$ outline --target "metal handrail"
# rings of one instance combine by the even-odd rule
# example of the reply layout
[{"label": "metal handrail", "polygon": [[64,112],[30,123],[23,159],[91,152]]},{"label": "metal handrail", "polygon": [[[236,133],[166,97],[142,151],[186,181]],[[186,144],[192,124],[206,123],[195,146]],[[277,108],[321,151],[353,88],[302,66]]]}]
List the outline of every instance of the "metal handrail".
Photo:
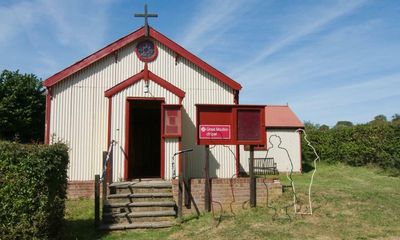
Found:
[{"label": "metal handrail", "polygon": [[[106,203],[107,195],[107,183],[106,179],[107,175],[107,166],[110,161],[112,157],[111,156],[113,148],[113,147],[117,142],[114,140],[112,140],[109,145],[107,153],[105,159],[104,156],[105,152],[103,152],[103,171],[101,176],[98,174],[95,175],[95,192],[95,196],[94,200],[95,204],[95,220],[94,222],[96,227],[99,227],[100,221],[100,186],[102,182],[102,204],[103,210],[104,212],[104,207]],[[111,173],[110,179],[111,180],[112,180],[112,175]],[[111,172],[112,170],[112,162],[111,164]],[[112,182],[110,181],[109,181],[110,184]]]},{"label": "metal handrail", "polygon": [[176,156],[181,154],[183,153],[192,152],[193,150],[193,148],[189,148],[191,149],[180,150],[182,151],[177,152],[173,155],[171,164],[172,172],[172,179],[175,179],[176,177],[176,162],[175,158]]},{"label": "metal handrail", "polygon": [[[185,187],[185,178],[184,180],[185,174],[185,167],[186,166],[182,166],[182,170],[181,168],[179,169],[178,182],[178,218],[181,223],[183,216],[183,190]],[[171,162],[172,168],[172,178],[175,179],[176,177],[176,168],[175,157],[178,155],[185,153],[193,151],[193,149],[186,149],[175,153],[172,158],[172,164]],[[187,196],[186,196],[185,200],[191,197]],[[187,190],[186,189],[186,194],[189,194]],[[185,161],[183,161],[182,164],[183,165]]]},{"label": "metal handrail", "polygon": [[113,147],[116,142],[115,140],[112,140],[109,145],[106,157],[103,163],[103,170],[102,174],[100,178],[100,182],[103,182],[105,178],[107,169],[108,163],[109,162],[111,158],[111,154],[113,149]]}]

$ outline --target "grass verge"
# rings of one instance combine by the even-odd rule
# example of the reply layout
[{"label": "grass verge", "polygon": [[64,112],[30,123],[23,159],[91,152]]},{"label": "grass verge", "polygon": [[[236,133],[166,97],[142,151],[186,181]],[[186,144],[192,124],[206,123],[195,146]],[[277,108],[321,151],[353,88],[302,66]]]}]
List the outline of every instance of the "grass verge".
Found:
[{"label": "grass verge", "polygon": [[[272,202],[267,206],[259,206],[255,209],[247,209],[235,212],[236,216],[232,215],[227,208],[222,215],[222,222],[218,225],[211,214],[205,214],[198,219],[188,216],[184,224],[167,229],[106,232],[96,231],[93,226],[93,200],[72,200],[67,202],[65,239],[72,239],[400,239],[400,178],[387,176],[381,173],[377,169],[365,167],[351,167],[340,164],[334,165],[319,163],[313,186],[312,194],[314,215],[310,216],[295,215],[292,206],[288,207],[286,215],[285,206],[290,205],[292,200],[292,192],[288,189],[278,201]],[[307,210],[307,192],[312,170],[304,174],[293,176],[302,212]],[[285,184],[289,183],[284,175],[280,178]]]}]

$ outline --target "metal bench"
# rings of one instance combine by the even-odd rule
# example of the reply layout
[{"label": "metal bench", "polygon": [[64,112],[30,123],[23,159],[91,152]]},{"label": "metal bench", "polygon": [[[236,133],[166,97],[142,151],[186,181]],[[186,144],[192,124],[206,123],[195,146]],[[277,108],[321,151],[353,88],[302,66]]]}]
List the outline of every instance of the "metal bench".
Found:
[{"label": "metal bench", "polygon": [[274,163],[274,158],[254,158],[254,173],[258,175],[274,175],[278,174],[277,166],[275,162]]}]

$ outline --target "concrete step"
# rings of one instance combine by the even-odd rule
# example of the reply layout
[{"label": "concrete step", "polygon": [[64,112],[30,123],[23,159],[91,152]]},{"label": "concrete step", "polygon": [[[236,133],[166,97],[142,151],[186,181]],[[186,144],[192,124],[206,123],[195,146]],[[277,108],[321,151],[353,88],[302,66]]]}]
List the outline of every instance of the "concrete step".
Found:
[{"label": "concrete step", "polygon": [[170,221],[167,221],[163,222],[148,222],[134,223],[114,224],[104,224],[100,225],[99,229],[104,230],[122,230],[131,229],[150,228],[163,228],[172,227],[174,224],[175,223]]},{"label": "concrete step", "polygon": [[124,218],[123,217],[137,218],[142,217],[159,217],[170,216],[174,216],[176,215],[175,211],[171,210],[166,210],[168,211],[156,211],[140,212],[136,212],[122,213],[114,214],[106,213],[102,216],[106,217],[108,216]]},{"label": "concrete step", "polygon": [[105,205],[104,211],[107,213],[115,213],[113,214],[120,213],[134,212],[153,211],[160,211],[175,210],[176,205],[174,201],[164,201],[156,202],[151,201],[147,202],[132,202],[128,203],[124,202],[125,203],[113,203]]},{"label": "concrete step", "polygon": [[167,188],[152,188],[148,187],[144,188],[120,188],[116,189],[110,188],[109,194],[125,194],[142,193],[146,193],[150,192],[155,193],[170,193],[172,192],[172,188],[171,187]]},{"label": "concrete step", "polygon": [[172,192],[170,193],[153,193],[150,192],[146,193],[127,193],[115,194],[111,194],[107,197],[110,199],[119,198],[172,198],[173,196]]},{"label": "concrete step", "polygon": [[149,180],[126,182],[112,183],[109,187],[110,193],[106,201],[102,221],[106,224],[104,227],[110,230],[121,230],[129,228],[145,228],[168,227],[172,226],[175,222],[176,212],[175,210],[176,206],[172,192],[172,185],[170,181],[154,180]]},{"label": "concrete step", "polygon": [[163,201],[159,202],[138,202],[120,203],[114,203],[106,205],[104,206],[107,208],[112,208],[129,207],[150,207],[154,206],[163,207],[173,207],[175,206],[175,202],[173,201]]},{"label": "concrete step", "polygon": [[111,213],[116,214],[121,213],[135,212],[139,212],[158,211],[162,211],[175,210],[175,207],[166,207],[154,206],[150,206],[148,207],[129,207],[111,208],[105,208],[104,211],[106,213]]},{"label": "concrete step", "polygon": [[165,193],[172,192],[172,186],[171,182],[163,181],[143,181],[139,182],[132,182],[114,183],[109,186],[110,192],[110,194],[123,194],[123,193],[127,194],[132,193],[144,193],[148,192],[161,193]]},{"label": "concrete step", "polygon": [[109,217],[104,217],[102,221],[104,223],[112,224],[113,223],[134,223],[151,222],[155,222],[153,223],[160,222],[169,222],[167,221],[175,222],[176,220],[177,219],[173,216],[152,217],[139,217],[135,218],[129,217],[119,217],[107,216]]},{"label": "concrete step", "polygon": [[118,189],[125,188],[170,188],[172,187],[172,183],[168,181],[164,181],[158,180],[160,181],[140,181],[134,182],[136,181],[130,182],[123,182],[113,183],[109,185],[110,188],[114,188]]},{"label": "concrete step", "polygon": [[103,222],[108,223],[125,223],[146,222],[156,222],[173,221],[175,220],[176,212],[173,210],[167,210],[165,211],[157,211],[137,212],[119,213],[115,214],[111,213],[104,213],[103,216]]}]

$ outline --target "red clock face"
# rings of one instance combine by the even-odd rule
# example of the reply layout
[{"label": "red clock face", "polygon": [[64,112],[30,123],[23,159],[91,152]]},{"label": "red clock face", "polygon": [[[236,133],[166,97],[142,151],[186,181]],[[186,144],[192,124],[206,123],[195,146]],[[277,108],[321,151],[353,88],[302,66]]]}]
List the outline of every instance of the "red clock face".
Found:
[{"label": "red clock face", "polygon": [[139,58],[143,61],[148,62],[154,60],[157,55],[157,49],[155,45],[152,41],[148,40],[144,40],[144,41],[139,42],[136,47],[136,52]]}]

